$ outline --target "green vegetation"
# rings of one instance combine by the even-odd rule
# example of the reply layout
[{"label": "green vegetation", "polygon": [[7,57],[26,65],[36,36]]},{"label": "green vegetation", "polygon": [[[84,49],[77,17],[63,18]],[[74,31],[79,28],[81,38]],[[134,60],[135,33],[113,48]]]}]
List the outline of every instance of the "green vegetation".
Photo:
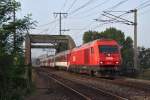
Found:
[{"label": "green vegetation", "polygon": [[140,69],[146,69],[150,68],[150,48],[147,48],[147,49],[143,47],[139,47],[139,59],[140,65]]},{"label": "green vegetation", "polygon": [[[15,12],[19,10],[21,5],[19,2],[15,2],[15,0],[1,0],[0,3],[0,100],[19,100],[23,99],[23,97],[27,92],[29,90],[28,86],[29,87],[27,78],[25,78],[25,74],[26,68],[24,63],[24,59],[23,44],[24,38],[28,30],[33,27],[34,22],[31,22],[30,16],[25,17],[21,19],[19,19],[15,17]],[[14,35],[15,33],[15,37],[14,39]]]},{"label": "green vegetation", "polygon": [[143,79],[150,80],[150,68],[148,69],[143,70],[143,72],[139,74],[137,78],[139,79]]},{"label": "green vegetation", "polygon": [[65,43],[61,42],[63,43],[58,43],[56,47],[56,52],[58,53],[64,51],[68,49],[68,45],[69,44]]},{"label": "green vegetation", "polygon": [[[133,48],[133,42],[132,38],[128,36],[127,38],[126,36],[126,39],[124,34],[121,30],[117,30],[116,28],[109,28],[104,31],[102,32],[89,31],[84,33],[83,39],[83,43],[86,43],[93,40],[98,39],[113,39],[117,41],[122,47],[122,49],[121,49],[123,61],[121,69],[123,69],[121,70],[127,72],[130,71],[128,70],[133,71],[133,55],[134,57]],[[139,64],[138,64],[140,69],[142,70],[150,68],[150,49],[145,49],[144,47],[140,48],[139,46],[139,59],[138,57],[139,61],[138,60]]]}]

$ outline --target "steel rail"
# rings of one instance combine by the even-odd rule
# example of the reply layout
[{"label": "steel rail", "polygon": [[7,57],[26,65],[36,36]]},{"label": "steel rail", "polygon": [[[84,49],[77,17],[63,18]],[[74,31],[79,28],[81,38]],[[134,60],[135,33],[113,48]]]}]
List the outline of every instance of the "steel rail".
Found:
[{"label": "steel rail", "polygon": [[[48,72],[48,74],[45,70],[44,72],[46,72],[47,76],[61,85],[73,91],[81,96],[87,100],[92,100],[92,99],[78,91],[66,85],[60,81],[53,77],[51,76],[56,74],[53,74],[52,74]],[[113,93],[103,90],[102,89],[91,86],[80,83],[77,84],[81,84],[85,86],[96,90],[101,92],[101,93],[109,95],[116,98],[116,99],[121,100],[130,100],[128,98],[122,97]],[[74,81],[68,80],[72,82]],[[59,75],[58,77],[60,77]],[[56,75],[56,76],[57,76],[58,75]],[[61,78],[62,78],[62,77],[61,76]],[[63,79],[64,79],[64,78],[63,77]],[[67,80],[67,79],[66,78],[66,80]]]},{"label": "steel rail", "polygon": [[[67,88],[72,91],[76,93],[87,100],[92,100],[92,99],[85,95],[70,87],[66,85],[60,81],[55,78],[52,77],[52,75],[51,77],[49,73],[47,73],[48,78],[50,78],[59,84],[66,88]],[[44,72],[44,74],[45,74],[45,73]]]},{"label": "steel rail", "polygon": [[107,94],[115,97],[120,100],[130,100],[124,97],[119,96],[110,92],[106,91],[103,90],[92,86],[87,86],[89,87],[99,91],[105,94]]}]

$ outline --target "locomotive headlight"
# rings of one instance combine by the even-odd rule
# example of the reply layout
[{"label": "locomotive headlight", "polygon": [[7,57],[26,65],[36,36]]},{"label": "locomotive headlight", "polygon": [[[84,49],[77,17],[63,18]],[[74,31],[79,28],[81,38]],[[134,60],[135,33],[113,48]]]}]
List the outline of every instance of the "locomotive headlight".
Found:
[{"label": "locomotive headlight", "polygon": [[103,64],[102,60],[100,63],[101,64]]},{"label": "locomotive headlight", "polygon": [[116,63],[117,64],[119,64],[118,60]]}]

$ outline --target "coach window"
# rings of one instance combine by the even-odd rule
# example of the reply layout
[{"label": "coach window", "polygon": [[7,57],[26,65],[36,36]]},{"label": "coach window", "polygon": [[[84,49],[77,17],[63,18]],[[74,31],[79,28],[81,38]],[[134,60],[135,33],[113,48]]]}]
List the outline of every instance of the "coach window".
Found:
[{"label": "coach window", "polygon": [[91,47],[91,53],[94,53],[94,49],[95,48]]}]

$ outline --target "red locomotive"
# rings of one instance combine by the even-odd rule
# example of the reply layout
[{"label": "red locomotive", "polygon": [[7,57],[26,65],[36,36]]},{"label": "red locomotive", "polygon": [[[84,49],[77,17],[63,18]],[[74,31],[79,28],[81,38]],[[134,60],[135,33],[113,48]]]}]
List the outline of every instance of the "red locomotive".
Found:
[{"label": "red locomotive", "polygon": [[82,73],[88,73],[92,74],[97,73],[104,73],[104,74],[108,72],[109,73],[118,71],[122,61],[121,56],[120,47],[118,43],[114,40],[107,40],[103,39],[103,40],[98,39],[98,40],[93,41],[85,44],[79,47],[77,47],[73,49],[62,52],[59,53],[52,57],[48,57],[40,60],[41,67],[42,66],[44,66],[49,67],[49,66],[53,67],[57,67],[61,68],[66,69],[69,71],[72,71]]}]

